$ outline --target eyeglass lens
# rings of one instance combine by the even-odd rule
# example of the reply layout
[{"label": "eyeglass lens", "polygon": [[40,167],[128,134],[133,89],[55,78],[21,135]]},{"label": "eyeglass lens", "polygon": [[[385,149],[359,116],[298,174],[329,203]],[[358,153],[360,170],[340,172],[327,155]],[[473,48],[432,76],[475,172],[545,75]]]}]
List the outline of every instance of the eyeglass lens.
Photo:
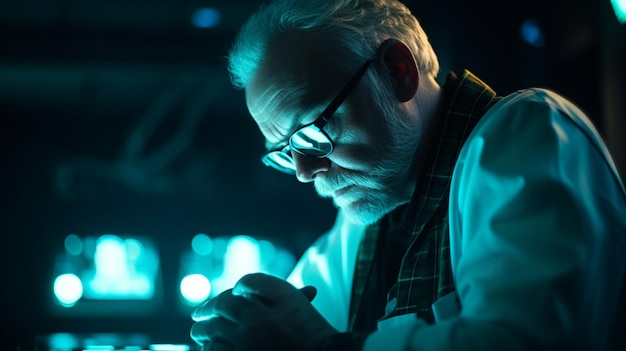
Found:
[{"label": "eyeglass lens", "polygon": [[323,157],[329,154],[332,150],[332,143],[325,133],[317,127],[313,125],[297,130],[290,138],[290,145],[295,151],[308,156],[317,157]]}]

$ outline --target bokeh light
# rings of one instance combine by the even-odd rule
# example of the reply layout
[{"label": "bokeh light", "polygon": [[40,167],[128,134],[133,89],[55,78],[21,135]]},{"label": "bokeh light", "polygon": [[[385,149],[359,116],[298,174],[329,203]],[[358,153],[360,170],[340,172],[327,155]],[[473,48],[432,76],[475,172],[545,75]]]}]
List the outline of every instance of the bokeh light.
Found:
[{"label": "bokeh light", "polygon": [[53,288],[54,294],[60,304],[65,307],[71,307],[75,305],[78,300],[83,296],[83,286],[81,281],[79,277],[74,274],[69,273],[65,273],[58,276],[54,281]]},{"label": "bokeh light", "polygon": [[187,302],[192,305],[197,305],[201,303],[207,299],[210,295],[211,291],[211,285],[209,280],[204,275],[200,274],[191,274],[184,277],[181,281],[180,286],[180,290],[181,294],[186,301]]}]

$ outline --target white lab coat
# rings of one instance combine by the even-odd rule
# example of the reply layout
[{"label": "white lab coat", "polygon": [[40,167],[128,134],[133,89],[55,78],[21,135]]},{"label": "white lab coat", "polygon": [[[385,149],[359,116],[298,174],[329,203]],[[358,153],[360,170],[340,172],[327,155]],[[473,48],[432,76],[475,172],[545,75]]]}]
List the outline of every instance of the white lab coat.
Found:
[{"label": "white lab coat", "polygon": [[[542,89],[528,89],[513,94],[500,101],[485,114],[464,144],[453,174],[449,202],[451,260],[459,306],[449,306],[455,299],[443,300],[439,309],[445,311],[432,326],[412,315],[398,317],[379,324],[379,329],[368,337],[363,350],[537,350],[541,349],[574,350],[614,350],[618,345],[616,340],[609,340],[609,332],[615,323],[624,323],[624,311],[617,311],[626,270],[626,194],[610,157],[598,134],[581,111],[560,96]],[[357,248],[366,227],[347,222],[339,212],[335,225],[305,253],[288,279],[296,286],[315,285],[319,291],[313,304],[334,327],[341,331],[347,330],[350,295]]]}]

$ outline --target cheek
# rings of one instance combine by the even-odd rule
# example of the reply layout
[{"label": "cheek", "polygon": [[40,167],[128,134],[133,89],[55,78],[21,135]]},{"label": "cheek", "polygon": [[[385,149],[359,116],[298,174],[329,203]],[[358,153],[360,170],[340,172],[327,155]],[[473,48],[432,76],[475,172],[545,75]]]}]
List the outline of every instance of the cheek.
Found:
[{"label": "cheek", "polygon": [[384,128],[366,128],[362,125],[353,127],[348,131],[344,131],[340,140],[337,140],[335,150],[329,158],[334,163],[339,167],[360,171],[370,171],[375,165],[379,164],[384,152],[388,147],[388,143],[385,139]]},{"label": "cheek", "polygon": [[341,129],[340,136],[335,139],[336,148],[330,158],[335,163],[341,167],[357,170],[370,170],[373,165],[378,164],[382,154],[389,144],[389,135],[388,128],[385,123],[384,117],[378,110],[371,100],[366,100],[365,103],[359,103],[358,99],[354,98],[346,102],[346,110],[343,116],[345,124],[342,124]]}]

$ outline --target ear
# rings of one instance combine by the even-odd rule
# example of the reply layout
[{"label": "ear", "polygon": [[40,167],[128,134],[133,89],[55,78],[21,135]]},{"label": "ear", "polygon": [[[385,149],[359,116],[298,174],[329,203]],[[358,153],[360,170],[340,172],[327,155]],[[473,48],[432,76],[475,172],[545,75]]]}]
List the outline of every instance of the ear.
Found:
[{"label": "ear", "polygon": [[414,97],[417,91],[419,83],[419,72],[414,58],[408,47],[403,43],[395,39],[388,39],[379,46],[378,53],[378,57],[387,69],[393,80],[397,98],[401,102],[405,102]]}]

